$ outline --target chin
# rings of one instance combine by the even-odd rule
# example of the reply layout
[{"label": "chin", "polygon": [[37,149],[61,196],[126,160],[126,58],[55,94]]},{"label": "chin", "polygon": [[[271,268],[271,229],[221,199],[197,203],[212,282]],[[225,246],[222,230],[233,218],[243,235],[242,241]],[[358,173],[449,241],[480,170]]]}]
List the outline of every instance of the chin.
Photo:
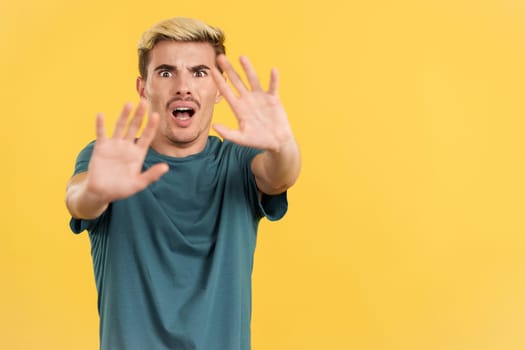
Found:
[{"label": "chin", "polygon": [[194,144],[198,139],[198,135],[186,134],[186,135],[182,133],[173,133],[173,134],[168,137],[168,138],[172,144],[177,145],[190,144]]}]

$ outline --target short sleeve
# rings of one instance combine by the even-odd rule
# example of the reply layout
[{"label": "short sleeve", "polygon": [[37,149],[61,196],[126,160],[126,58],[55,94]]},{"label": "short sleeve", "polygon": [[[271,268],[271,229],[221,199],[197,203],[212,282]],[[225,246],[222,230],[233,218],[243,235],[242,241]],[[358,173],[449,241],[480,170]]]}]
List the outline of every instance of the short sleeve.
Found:
[{"label": "short sleeve", "polygon": [[75,175],[79,173],[86,172],[88,169],[90,159],[95,145],[95,141],[92,141],[81,151],[77,157],[74,170],[74,174],[72,175]]},{"label": "short sleeve", "polygon": [[286,191],[276,195],[272,195],[262,194],[262,198],[259,202],[259,205],[264,215],[268,220],[272,221],[276,221],[282,218],[286,213],[288,208],[287,193]]}]

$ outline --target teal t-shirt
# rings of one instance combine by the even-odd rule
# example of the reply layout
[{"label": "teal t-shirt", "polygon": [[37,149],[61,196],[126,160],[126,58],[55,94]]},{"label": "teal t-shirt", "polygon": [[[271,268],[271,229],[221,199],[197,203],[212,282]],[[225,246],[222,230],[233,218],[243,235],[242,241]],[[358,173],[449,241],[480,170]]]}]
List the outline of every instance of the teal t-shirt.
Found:
[{"label": "teal t-shirt", "polygon": [[[146,189],[126,199],[113,202],[101,216],[94,220],[71,219],[70,225],[73,232],[78,233],[88,229],[98,296],[98,307],[100,318],[100,342],[102,350],[162,350],[166,349],[187,350],[250,350],[251,294],[251,278],[258,222],[264,216],[271,220],[279,220],[287,210],[286,192],[276,196],[259,196],[251,169],[251,160],[260,151],[244,147],[210,136],[202,153],[183,158],[175,158],[162,155],[150,149],[143,164],[146,169],[159,162],[168,163],[170,171]],[[75,167],[75,173],[87,171],[94,144],[90,143],[79,155]]]}]

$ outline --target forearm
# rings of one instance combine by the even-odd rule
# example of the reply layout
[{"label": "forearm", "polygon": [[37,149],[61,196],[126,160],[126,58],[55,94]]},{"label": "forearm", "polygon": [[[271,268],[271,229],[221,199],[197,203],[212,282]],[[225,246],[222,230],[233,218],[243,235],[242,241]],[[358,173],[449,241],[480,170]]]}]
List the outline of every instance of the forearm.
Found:
[{"label": "forearm", "polygon": [[252,169],[254,173],[258,187],[263,193],[270,194],[278,194],[284,192],[294,184],[298,178],[301,166],[301,160],[299,148],[294,138],[289,141],[277,149],[273,150],[267,150],[256,157],[254,161]]},{"label": "forearm", "polygon": [[88,189],[87,177],[87,173],[83,173],[77,175],[72,178],[68,185],[66,193],[66,205],[72,217],[80,219],[94,219],[101,215],[107,208],[110,202]]}]

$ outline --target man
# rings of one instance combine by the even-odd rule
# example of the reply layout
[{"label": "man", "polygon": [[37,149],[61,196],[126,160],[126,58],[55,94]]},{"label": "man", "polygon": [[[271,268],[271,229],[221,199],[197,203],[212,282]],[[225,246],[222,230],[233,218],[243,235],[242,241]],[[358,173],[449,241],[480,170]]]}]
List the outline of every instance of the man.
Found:
[{"label": "man", "polygon": [[[278,82],[277,70],[272,70],[268,91],[264,91],[249,61],[244,56],[239,59],[250,87],[245,85],[224,55],[224,36],[221,30],[193,19],[176,18],[160,22],[144,33],[139,44],[139,71],[136,87],[141,99],[132,116],[132,105],[125,104],[111,137],[106,136],[103,116],[98,114],[96,126],[97,139],[82,150],[77,160],[74,175],[67,186],[66,203],[72,216],[71,227],[76,234],[88,229],[91,244],[98,298],[101,349],[181,349],[230,350],[250,348],[251,276],[258,222],[263,216],[273,221],[281,218],[287,210],[286,190],[297,180],[300,168],[299,150],[277,94]],[[214,106],[224,97],[238,120],[239,130],[232,130],[222,125],[212,126],[224,140],[209,135]],[[141,135],[136,135],[148,108],[150,117]],[[224,72],[234,89],[227,84],[219,69]]]}]

